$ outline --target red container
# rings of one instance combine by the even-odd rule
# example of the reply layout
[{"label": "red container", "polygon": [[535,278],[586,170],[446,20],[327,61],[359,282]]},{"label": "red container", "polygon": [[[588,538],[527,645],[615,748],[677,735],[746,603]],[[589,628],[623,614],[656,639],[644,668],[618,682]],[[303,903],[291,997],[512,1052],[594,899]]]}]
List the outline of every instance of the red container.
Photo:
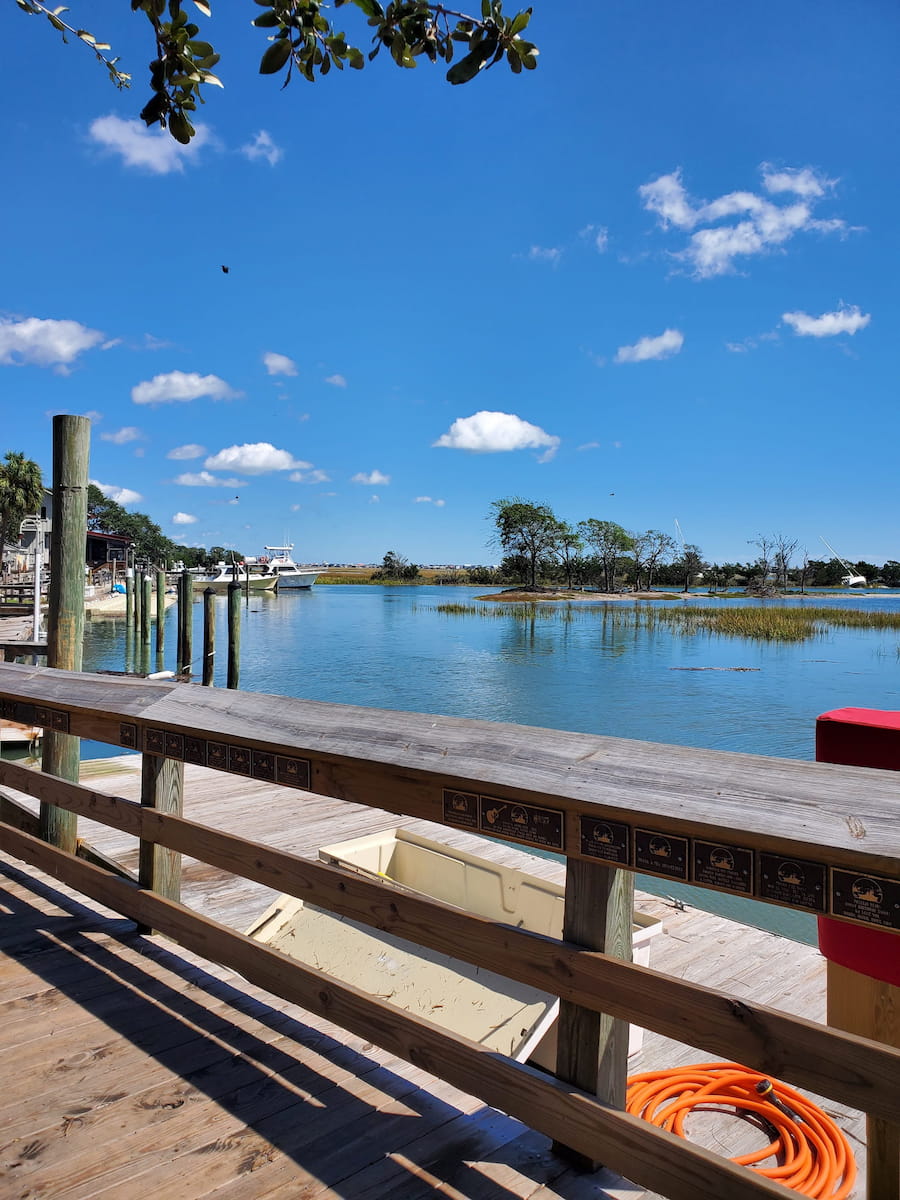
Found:
[{"label": "red container", "polygon": [[[816,761],[900,771],[900,713],[856,708],[846,708],[830,711],[818,717],[816,725]],[[848,923],[820,916],[818,920],[819,948],[830,961],[878,980],[900,987],[900,934]]]}]

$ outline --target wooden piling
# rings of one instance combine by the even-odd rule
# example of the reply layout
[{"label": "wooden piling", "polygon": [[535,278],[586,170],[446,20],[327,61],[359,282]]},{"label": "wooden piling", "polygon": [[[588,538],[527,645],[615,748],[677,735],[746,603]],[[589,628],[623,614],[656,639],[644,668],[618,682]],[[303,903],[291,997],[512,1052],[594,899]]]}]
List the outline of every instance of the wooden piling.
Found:
[{"label": "wooden piling", "polygon": [[[51,565],[47,633],[47,666],[79,672],[82,666],[85,603],[84,599],[85,543],[87,523],[87,494],[89,479],[90,419],[82,416],[58,415],[53,418],[53,487],[54,505],[50,559]],[[79,779],[80,739],[59,730],[44,730],[42,768],[44,772],[74,782]],[[77,816],[42,801],[40,808],[41,836],[53,845],[73,854],[77,848]]]},{"label": "wooden piling", "polygon": [[127,566],[125,574],[126,600],[126,630],[129,631],[133,628],[134,618],[134,569]]},{"label": "wooden piling", "polygon": [[209,587],[204,590],[203,658],[202,681],[203,686],[214,686],[215,637],[215,593],[213,588]]},{"label": "wooden piling", "polygon": [[[567,864],[563,936],[565,940],[630,962],[632,958],[632,934],[634,895],[634,877],[631,872],[569,858]],[[625,1107],[629,1029],[628,1023],[562,1000],[559,1013],[556,1073],[558,1077],[596,1095],[607,1104],[620,1109]],[[601,1164],[589,1161],[581,1154],[560,1143],[554,1143],[554,1149],[584,1170],[596,1170]]]},{"label": "wooden piling", "polygon": [[227,604],[228,626],[228,648],[227,687],[236,690],[239,686],[240,660],[240,597],[241,585],[235,578],[228,586]]},{"label": "wooden piling", "polygon": [[161,670],[163,666],[165,643],[165,606],[166,574],[163,569],[158,569],[156,573],[156,645],[157,669]]},{"label": "wooden piling", "polygon": [[180,670],[190,676],[192,668],[193,655],[192,651],[193,633],[192,594],[192,579],[186,568],[182,573],[181,578],[182,592],[184,599],[182,618],[182,636],[183,658]]},{"label": "wooden piling", "polygon": [[141,631],[141,640],[145,651],[149,653],[151,641],[151,632],[153,585],[153,581],[150,571],[144,573],[143,578],[142,612]]}]

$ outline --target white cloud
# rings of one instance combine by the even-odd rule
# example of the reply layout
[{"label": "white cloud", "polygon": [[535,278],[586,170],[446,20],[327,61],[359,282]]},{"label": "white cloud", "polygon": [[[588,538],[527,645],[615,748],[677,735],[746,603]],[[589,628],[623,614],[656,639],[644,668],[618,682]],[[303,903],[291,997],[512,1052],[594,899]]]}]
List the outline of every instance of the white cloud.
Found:
[{"label": "white cloud", "polygon": [[270,134],[264,130],[260,130],[253,141],[242,146],[239,151],[252,161],[263,158],[268,162],[270,166],[275,166],[283,156],[283,150],[275,144]]},{"label": "white cloud", "polygon": [[437,507],[444,507],[447,502],[443,499],[435,499],[434,504]]},{"label": "white cloud", "polygon": [[174,483],[185,486],[224,487],[232,488],[246,486],[246,481],[238,478],[219,478],[206,471],[195,473],[186,473],[178,476],[174,479]]},{"label": "white cloud", "polygon": [[105,484],[97,480],[89,481],[100,490],[105,497],[123,506],[135,503],[141,500],[142,496],[137,492],[127,488],[115,485]]},{"label": "white cloud", "polygon": [[581,237],[592,241],[598,253],[605,253],[608,248],[609,232],[607,227],[589,224],[579,231]]},{"label": "white cloud", "polygon": [[310,463],[294,459],[290,452],[277,448],[266,442],[232,445],[205,459],[204,467],[210,470],[236,470],[248,474],[263,474],[271,472],[289,470],[304,470],[310,467]]},{"label": "white cloud", "polygon": [[841,306],[838,310],[813,317],[801,311],[790,312],[782,314],[782,320],[793,328],[795,334],[802,336],[825,337],[835,336],[845,333],[851,336],[868,325],[871,319],[871,314],[863,314],[858,306]]},{"label": "white cloud", "polygon": [[679,353],[685,339],[679,330],[667,329],[657,337],[643,337],[634,345],[619,347],[615,356],[615,363],[633,363],[657,359],[664,359]]},{"label": "white cloud", "polygon": [[[685,248],[672,255],[688,264],[696,278],[709,278],[734,271],[736,259],[770,252],[782,246],[799,232],[833,233],[847,231],[846,222],[837,218],[824,220],[813,217],[813,206],[836,182],[818,174],[811,168],[774,170],[765,163],[761,169],[764,187],[770,194],[787,192],[800,199],[781,205],[753,192],[737,191],[725,194],[709,202],[692,200],[684,187],[680,170],[658,178],[638,188],[645,210],[656,214],[663,229],[693,231]],[[733,218],[742,218],[731,224],[716,224]]]},{"label": "white cloud", "polygon": [[221,400],[233,398],[239,395],[224,380],[213,374],[202,376],[195,372],[187,373],[178,370],[155,376],[149,381],[144,381],[132,388],[131,397],[135,404],[157,404],[177,402],[187,402],[206,396],[214,400]]},{"label": "white cloud", "polygon": [[429,496],[420,496],[415,498],[414,503],[419,504],[432,504],[436,507],[443,507],[446,503],[444,499],[433,499]]},{"label": "white cloud", "polygon": [[334,374],[325,378],[324,382],[333,386],[343,388],[347,388],[347,380],[342,374]]},{"label": "white cloud", "polygon": [[262,357],[267,373],[271,376],[296,376],[298,372],[295,362],[287,356],[274,352],[265,352]]},{"label": "white cloud", "polygon": [[93,120],[89,132],[92,140],[105,149],[120,156],[124,166],[142,168],[156,174],[183,172],[185,163],[195,158],[203,146],[210,141],[209,131],[202,125],[195,126],[195,134],[188,146],[180,144],[167,132],[156,127],[150,129],[137,119],[125,120],[113,115]]},{"label": "white cloud", "polygon": [[601,443],[597,441],[592,441],[579,445],[577,448],[578,452],[592,450],[600,448]]},{"label": "white cloud", "polygon": [[802,197],[821,197],[828,190],[832,189],[837,182],[819,175],[813,168],[785,168],[778,170],[765,162],[761,167],[764,186],[769,193],[791,192]]},{"label": "white cloud", "polygon": [[142,432],[138,427],[126,426],[115,432],[101,433],[101,439],[119,445],[129,443],[140,439],[144,436]]},{"label": "white cloud", "polygon": [[306,471],[294,471],[289,477],[291,482],[311,484],[326,482],[330,482],[330,476],[323,470],[317,469]]},{"label": "white cloud", "polygon": [[434,442],[433,446],[467,450],[480,453],[504,452],[530,448],[546,448],[542,460],[552,457],[560,443],[560,438],[549,434],[539,427],[526,421],[514,414],[481,410],[469,417],[456,419],[448,431]]},{"label": "white cloud", "polygon": [[389,485],[391,477],[376,469],[368,473],[359,472],[352,477],[351,482],[372,486],[383,485]]},{"label": "white cloud", "polygon": [[172,523],[176,525],[188,525],[196,523],[198,520],[197,516],[179,511],[174,514],[172,518]]},{"label": "white cloud", "polygon": [[542,247],[538,245],[533,245],[528,249],[527,258],[531,261],[546,262],[555,267],[559,262],[562,256],[563,250],[558,247]]},{"label": "white cloud", "polygon": [[166,456],[168,459],[182,461],[196,459],[206,454],[206,448],[198,444],[186,444],[174,448],[168,452]]},{"label": "white cloud", "polygon": [[0,318],[0,365],[32,365],[44,367],[55,367],[62,372],[83,352],[96,346],[104,341],[104,335],[73,320],[59,320],[30,317],[20,320]]}]

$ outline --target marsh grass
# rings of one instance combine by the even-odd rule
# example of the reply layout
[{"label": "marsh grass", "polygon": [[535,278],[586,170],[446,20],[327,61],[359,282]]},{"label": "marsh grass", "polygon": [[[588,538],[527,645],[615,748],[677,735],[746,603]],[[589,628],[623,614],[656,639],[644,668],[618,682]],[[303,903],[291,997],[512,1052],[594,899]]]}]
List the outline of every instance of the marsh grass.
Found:
[{"label": "marsh grass", "polygon": [[664,607],[657,604],[614,605],[517,603],[473,604],[451,602],[435,606],[432,610],[447,616],[471,616],[520,620],[529,622],[591,620],[599,619],[616,627],[655,630],[666,629],[687,636],[703,633],[758,641],[801,642],[823,636],[829,628],[857,628],[867,630],[900,630],[900,613],[827,607],[747,606],[716,609],[697,605]]}]

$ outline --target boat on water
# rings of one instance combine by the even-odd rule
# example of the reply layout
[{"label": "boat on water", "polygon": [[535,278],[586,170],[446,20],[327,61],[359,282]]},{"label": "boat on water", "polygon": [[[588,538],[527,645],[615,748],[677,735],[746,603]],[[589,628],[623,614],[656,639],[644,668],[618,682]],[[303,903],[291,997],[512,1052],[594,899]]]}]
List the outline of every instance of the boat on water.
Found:
[{"label": "boat on water", "polygon": [[227,593],[228,586],[233,582],[238,582],[242,588],[248,588],[252,591],[264,591],[274,589],[278,582],[278,576],[267,569],[255,571],[250,563],[227,564],[220,561],[212,572],[192,575],[192,588],[196,591],[204,591],[210,587],[214,592]]},{"label": "boat on water", "polygon": [[20,723],[6,719],[0,719],[0,748],[30,746],[36,748],[43,736],[43,729],[39,727]]},{"label": "boat on water", "polygon": [[282,546],[265,546],[269,557],[265,565],[267,572],[276,576],[278,590],[303,588],[308,589],[315,583],[320,572],[313,568],[299,566],[291,556],[293,544]]}]

